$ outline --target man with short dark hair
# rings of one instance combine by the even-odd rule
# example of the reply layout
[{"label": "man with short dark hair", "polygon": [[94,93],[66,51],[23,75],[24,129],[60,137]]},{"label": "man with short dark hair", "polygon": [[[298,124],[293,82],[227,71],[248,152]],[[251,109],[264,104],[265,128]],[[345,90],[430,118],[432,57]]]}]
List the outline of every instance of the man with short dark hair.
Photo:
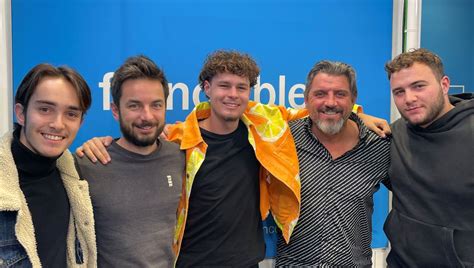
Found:
[{"label": "man with short dark hair", "polygon": [[73,141],[91,103],[91,92],[85,80],[74,70],[68,67],[57,67],[47,64],[39,64],[29,71],[22,81],[16,93],[15,102],[15,114],[18,122],[15,126],[13,133],[8,133],[0,139],[0,267],[96,267],[96,250],[92,207],[87,182],[80,179],[75,169],[73,157],[67,149]]},{"label": "man with short dark hair", "polygon": [[389,173],[393,194],[392,210],[387,218],[384,229],[391,243],[391,250],[386,261],[390,267],[474,267],[474,170],[473,166],[474,152],[474,103],[472,94],[464,94],[466,100],[447,96],[451,81],[444,73],[442,61],[437,55],[425,49],[418,49],[401,54],[386,64],[386,68],[394,101],[402,117],[392,124],[391,164]]},{"label": "man with short dark hair", "polygon": [[276,260],[276,267],[368,267],[372,264],[371,260],[372,252],[370,247],[372,231],[373,194],[377,191],[381,182],[387,183],[388,174],[390,141],[379,137],[367,128],[359,117],[351,111],[356,100],[357,94],[356,77],[354,69],[346,63],[327,61],[317,62],[308,75],[304,94],[306,108],[309,112],[309,117],[290,122],[290,129],[295,141],[300,167],[301,189],[301,214],[289,244],[285,244],[283,240],[279,239]]},{"label": "man with short dark hair", "polygon": [[[180,143],[180,148],[186,151],[186,176],[178,210],[176,231],[173,244],[177,257],[176,267],[257,267],[259,262],[264,259],[265,249],[261,220],[267,218],[270,211],[282,233],[283,238],[288,241],[298,220],[300,203],[299,192],[300,186],[297,157],[295,147],[287,122],[308,115],[306,110],[297,110],[258,103],[250,100],[251,89],[256,83],[260,71],[254,59],[249,55],[233,51],[215,51],[206,58],[199,76],[199,82],[209,101],[198,104],[182,124],[175,125],[168,133],[170,140]],[[99,138],[83,144],[84,150],[89,157],[99,156],[102,162],[103,156],[97,155],[103,147]]]},{"label": "man with short dark hair", "polygon": [[106,165],[92,163],[86,158],[76,158],[81,176],[88,181],[90,185],[96,228],[98,255],[98,265],[102,267],[171,267],[176,259],[172,249],[173,233],[176,222],[176,211],[181,191],[185,157],[177,145],[158,138],[162,131],[165,122],[166,100],[169,93],[167,81],[163,72],[153,61],[144,56],[136,56],[128,59],[116,70],[112,79],[112,112],[115,119],[119,121],[122,137],[112,142],[107,151],[113,161]]}]

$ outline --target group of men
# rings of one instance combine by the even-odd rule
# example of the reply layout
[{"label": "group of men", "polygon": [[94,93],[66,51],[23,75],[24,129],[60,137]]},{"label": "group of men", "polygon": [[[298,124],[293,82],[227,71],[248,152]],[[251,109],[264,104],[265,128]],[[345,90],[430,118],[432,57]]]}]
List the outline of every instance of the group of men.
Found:
[{"label": "group of men", "polygon": [[166,132],[167,140],[159,137],[164,128],[168,84],[164,74],[151,60],[143,56],[132,57],[117,69],[112,80],[112,115],[119,122],[122,136],[115,140],[94,138],[80,147],[75,158],[66,150],[74,138],[91,102],[90,91],[84,79],[73,69],[42,64],[35,67],[26,75],[18,89],[15,100],[15,111],[18,125],[0,141],[0,222],[0,265],[26,267],[104,266],[117,267],[257,267],[266,252],[261,221],[271,215],[281,231],[276,260],[276,267],[371,267],[371,219],[373,208],[373,194],[382,182],[393,192],[393,206],[384,228],[392,246],[387,260],[389,267],[474,267],[474,170],[470,165],[473,158],[474,103],[471,94],[448,98],[449,81],[439,57],[426,49],[417,49],[398,56],[385,65],[394,101],[403,118],[392,124],[392,137],[381,137],[375,134],[379,122],[369,116],[352,112],[358,95],[354,68],[343,62],[319,61],[308,74],[304,96],[306,110],[296,110],[249,101],[251,88],[256,84],[260,69],[250,56],[233,51],[217,51],[207,57],[198,79],[209,101],[198,104],[184,122],[173,125]]}]

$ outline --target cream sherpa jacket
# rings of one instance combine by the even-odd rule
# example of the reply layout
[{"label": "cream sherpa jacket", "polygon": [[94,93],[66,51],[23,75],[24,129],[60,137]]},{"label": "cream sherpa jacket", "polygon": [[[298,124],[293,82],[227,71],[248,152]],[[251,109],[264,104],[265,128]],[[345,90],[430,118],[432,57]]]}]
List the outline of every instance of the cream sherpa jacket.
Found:
[{"label": "cream sherpa jacket", "polygon": [[[92,204],[90,198],[88,185],[85,180],[80,180],[74,164],[73,157],[67,149],[57,161],[57,165],[69,200],[71,211],[67,239],[67,259],[68,267],[97,267],[97,254]],[[17,171],[11,151],[12,133],[6,133],[0,140],[0,211],[17,211],[17,215],[15,227],[16,238],[24,248],[32,265],[34,268],[41,267],[41,263],[37,251],[35,233],[31,215],[24,195],[20,188],[18,171]],[[75,242],[78,238],[83,256],[83,264],[76,264],[76,249]]]}]

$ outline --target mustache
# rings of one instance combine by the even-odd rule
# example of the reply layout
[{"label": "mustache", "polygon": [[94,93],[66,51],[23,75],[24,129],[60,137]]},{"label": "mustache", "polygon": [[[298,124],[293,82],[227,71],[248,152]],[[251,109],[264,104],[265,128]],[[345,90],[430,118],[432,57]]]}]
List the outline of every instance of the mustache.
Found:
[{"label": "mustache", "polygon": [[325,107],[321,109],[320,108],[319,112],[328,112],[341,113],[344,111],[340,108],[334,107]]},{"label": "mustache", "polygon": [[158,126],[159,125],[159,121],[144,121],[139,124],[132,124],[135,126],[141,128],[147,127],[151,127]]}]

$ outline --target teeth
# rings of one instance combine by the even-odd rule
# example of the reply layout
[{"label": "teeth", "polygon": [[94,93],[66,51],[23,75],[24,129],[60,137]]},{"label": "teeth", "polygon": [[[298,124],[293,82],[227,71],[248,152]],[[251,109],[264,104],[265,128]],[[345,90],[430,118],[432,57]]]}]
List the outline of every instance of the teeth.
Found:
[{"label": "teeth", "polygon": [[51,140],[62,140],[63,138],[64,137],[58,136],[47,134],[43,134],[44,137]]},{"label": "teeth", "polygon": [[325,111],[324,113],[329,115],[333,115],[338,113],[334,111],[333,111]]}]

